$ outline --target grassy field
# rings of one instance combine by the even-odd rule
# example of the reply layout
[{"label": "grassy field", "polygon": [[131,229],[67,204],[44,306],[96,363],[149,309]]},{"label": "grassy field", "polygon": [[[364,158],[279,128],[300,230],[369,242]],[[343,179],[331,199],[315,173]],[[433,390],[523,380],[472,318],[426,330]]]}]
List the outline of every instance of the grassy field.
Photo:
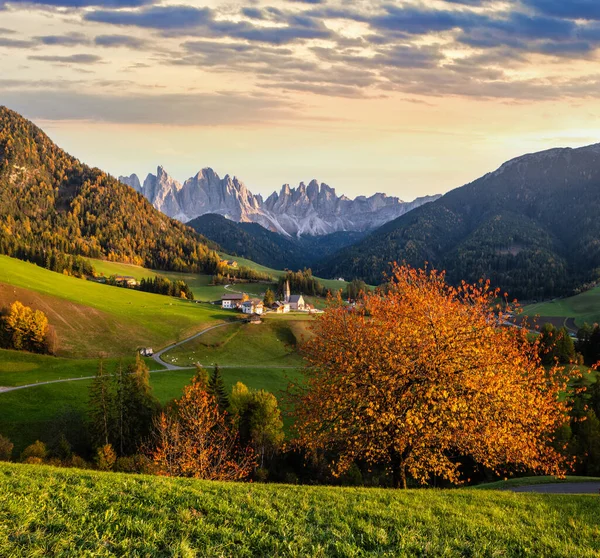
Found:
[{"label": "grassy field", "polygon": [[524,314],[530,316],[538,315],[542,318],[539,321],[543,323],[543,317],[556,317],[573,318],[576,325],[580,327],[586,322],[590,324],[596,323],[600,323],[600,287],[595,288],[575,296],[563,299],[557,299],[553,301],[535,304],[530,305],[524,308]]},{"label": "grassy field", "polygon": [[593,558],[600,554],[599,497],[522,494],[490,490],[394,490],[224,483],[59,469],[45,466],[2,464],[0,468],[0,493],[9,497],[0,499],[0,556],[204,556],[355,557],[359,556],[538,557]]},{"label": "grassy field", "polygon": [[212,330],[206,334],[171,350],[161,356],[164,361],[181,366],[192,366],[197,362],[209,366],[215,364],[233,366],[298,366],[303,363],[295,350],[297,343],[303,334],[307,333],[308,320],[278,319],[268,319],[259,325],[240,323]]},{"label": "grassy field", "polygon": [[230,318],[231,314],[217,306],[197,304],[169,297],[103,285],[55,273],[16,259],[0,256],[0,307],[18,300],[47,314],[50,322],[57,330],[59,342],[59,355],[74,357],[95,357],[102,352],[112,356],[131,355],[139,346],[151,346],[156,349],[190,336],[208,326]]},{"label": "grassy field", "polygon": [[534,477],[524,477],[498,481],[479,485],[473,488],[485,490],[506,490],[517,487],[528,486],[543,484],[570,483],[600,482],[600,477],[571,476],[567,476],[563,479],[552,476],[536,476]]},{"label": "grassy field", "polygon": [[[98,359],[69,359],[44,355],[39,355],[26,352],[0,349],[0,387],[19,386],[68,378],[79,378],[92,376],[96,373],[98,366]],[[124,366],[134,361],[133,356],[122,359],[110,358],[104,360],[105,365],[112,370],[121,360]],[[144,358],[150,370],[156,370],[164,368],[149,358]]]},{"label": "grassy field", "polygon": [[[9,437],[14,444],[17,453],[37,439],[47,440],[51,433],[50,426],[59,417],[68,413],[86,413],[90,380],[75,381],[47,384],[0,394],[0,433]],[[0,386],[14,386],[61,379],[93,376],[97,368],[97,359],[75,360],[46,357],[11,351],[0,351]],[[263,368],[255,366],[228,368],[221,370],[228,391],[239,380],[254,389],[265,389],[279,397],[290,381],[299,379],[300,373],[298,369]],[[189,382],[195,370],[152,372],[150,378],[153,392],[162,403],[180,396],[184,386]],[[107,370],[112,371],[117,365],[117,359],[106,359],[105,364]],[[158,370],[158,365],[153,361],[148,361],[151,370]]]}]

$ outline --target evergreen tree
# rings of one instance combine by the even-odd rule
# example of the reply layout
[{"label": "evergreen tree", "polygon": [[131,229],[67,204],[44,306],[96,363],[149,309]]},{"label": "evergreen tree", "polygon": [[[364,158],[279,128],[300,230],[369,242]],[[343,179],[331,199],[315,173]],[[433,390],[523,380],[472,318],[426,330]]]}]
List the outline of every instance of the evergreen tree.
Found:
[{"label": "evergreen tree", "polygon": [[105,371],[104,362],[100,359],[96,375],[90,387],[89,400],[89,413],[91,424],[91,428],[92,438],[95,445],[108,445],[111,434],[111,426],[113,422],[113,413],[115,405],[114,396],[114,392],[111,385],[111,376]]},{"label": "evergreen tree", "polygon": [[208,381],[208,393],[214,397],[217,402],[220,412],[226,412],[229,407],[229,400],[220,369],[218,365],[215,365]]},{"label": "evergreen tree", "polygon": [[270,308],[273,304],[275,300],[274,294],[272,290],[268,288],[265,293],[263,301],[265,307]]}]

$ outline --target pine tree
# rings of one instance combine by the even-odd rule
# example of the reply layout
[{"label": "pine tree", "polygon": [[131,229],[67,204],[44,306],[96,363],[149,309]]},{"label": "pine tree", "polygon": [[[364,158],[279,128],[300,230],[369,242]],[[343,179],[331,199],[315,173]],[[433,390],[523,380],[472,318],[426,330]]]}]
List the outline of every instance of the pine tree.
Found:
[{"label": "pine tree", "polygon": [[100,359],[96,375],[90,387],[89,402],[89,412],[91,423],[92,436],[95,444],[100,445],[105,445],[109,444],[110,430],[112,422],[112,413],[114,409],[114,392],[111,388],[111,376],[105,371],[103,359]]},{"label": "pine tree", "polygon": [[274,295],[273,291],[269,288],[268,288],[265,293],[263,301],[265,307],[269,308],[273,305],[274,301]]},{"label": "pine tree", "polygon": [[220,369],[216,364],[209,378],[208,385],[208,393],[216,399],[220,412],[226,412],[229,407],[229,400]]}]

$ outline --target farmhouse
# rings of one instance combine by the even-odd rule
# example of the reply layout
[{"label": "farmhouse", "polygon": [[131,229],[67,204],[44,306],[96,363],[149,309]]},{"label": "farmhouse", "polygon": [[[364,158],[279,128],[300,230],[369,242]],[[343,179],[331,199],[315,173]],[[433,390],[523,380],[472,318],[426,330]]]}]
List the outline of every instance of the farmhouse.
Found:
[{"label": "farmhouse", "polygon": [[244,302],[241,306],[242,312],[246,314],[262,314],[264,310],[264,306],[263,302],[259,299],[251,299]]},{"label": "farmhouse", "polygon": [[130,276],[126,276],[116,275],[115,278],[115,282],[120,285],[131,287],[134,287],[138,285],[138,282],[134,277]]},{"label": "farmhouse", "polygon": [[241,293],[228,293],[223,295],[221,299],[222,307],[224,309],[234,309],[239,307],[242,303],[244,301],[245,295]]},{"label": "farmhouse", "polygon": [[293,295],[289,296],[289,306],[291,310],[298,310],[302,311],[306,309],[306,304],[304,299],[302,295],[301,294],[299,295]]},{"label": "farmhouse", "polygon": [[288,302],[275,301],[271,307],[272,310],[277,313],[288,313],[290,310],[290,306]]},{"label": "farmhouse", "polygon": [[233,260],[222,260],[220,261],[221,265],[222,265],[233,268],[237,268],[238,266],[238,265],[237,261]]}]

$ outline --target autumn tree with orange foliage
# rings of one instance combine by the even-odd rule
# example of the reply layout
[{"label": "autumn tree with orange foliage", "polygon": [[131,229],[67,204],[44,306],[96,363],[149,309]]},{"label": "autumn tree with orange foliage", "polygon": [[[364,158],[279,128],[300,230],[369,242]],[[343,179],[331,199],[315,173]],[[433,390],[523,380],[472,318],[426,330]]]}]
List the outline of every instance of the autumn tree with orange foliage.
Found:
[{"label": "autumn tree with orange foliage", "polygon": [[163,412],[156,422],[156,445],[150,454],[159,475],[200,478],[210,480],[237,481],[247,479],[255,468],[254,454],[250,448],[243,449],[239,445],[237,433],[227,422],[225,413],[220,410],[217,399],[209,393],[206,371],[199,371],[192,380],[191,384],[185,387],[182,397],[174,402],[173,407],[167,412]]},{"label": "autumn tree with orange foliage", "polygon": [[547,370],[541,365],[536,345],[528,342],[526,330],[502,326],[507,317],[494,303],[498,293],[484,282],[453,287],[445,283],[444,273],[394,265],[388,292],[367,292],[357,308],[344,307],[339,297],[313,325],[314,336],[301,348],[307,361],[305,384],[295,388],[295,428],[298,444],[314,454],[331,449],[338,456],[333,464],[333,474],[340,475],[356,460],[386,465],[392,473],[393,485],[406,487],[408,475],[425,485],[434,475],[460,484],[460,461],[467,456],[498,473],[510,470],[526,470],[563,475],[568,460],[551,446],[552,434],[567,420],[569,403],[559,400],[559,392],[566,390],[572,368],[556,367]]}]

